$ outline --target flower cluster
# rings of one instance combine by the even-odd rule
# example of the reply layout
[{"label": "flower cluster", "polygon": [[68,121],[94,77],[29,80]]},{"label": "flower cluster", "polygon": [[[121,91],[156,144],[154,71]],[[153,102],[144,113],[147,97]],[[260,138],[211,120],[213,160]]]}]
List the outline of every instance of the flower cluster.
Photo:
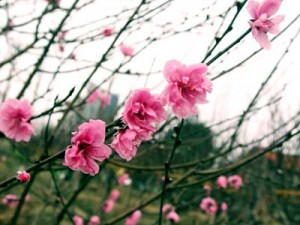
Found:
[{"label": "flower cluster", "polygon": [[216,183],[219,188],[223,189],[227,188],[228,184],[231,188],[237,189],[241,188],[240,187],[243,183],[242,177],[239,175],[233,175],[227,178],[223,175],[218,177]]},{"label": "flower cluster", "polygon": [[143,141],[149,140],[153,137],[150,135],[158,129],[154,124],[160,122],[164,121],[166,118],[166,113],[162,104],[160,100],[157,96],[152,95],[148,89],[139,89],[134,91],[133,91],[131,95],[127,101],[123,113],[123,120],[126,125],[125,129],[120,129],[118,133],[113,141],[111,145],[122,158],[128,161],[132,159],[136,154],[137,148],[141,143]]}]

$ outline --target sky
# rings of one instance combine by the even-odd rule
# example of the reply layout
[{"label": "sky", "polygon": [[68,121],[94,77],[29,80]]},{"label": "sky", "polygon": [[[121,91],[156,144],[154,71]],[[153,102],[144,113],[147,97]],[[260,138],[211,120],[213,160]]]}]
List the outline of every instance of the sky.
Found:
[{"label": "sky", "polygon": [[[121,74],[116,76],[112,83],[105,83],[101,88],[120,95],[121,100],[125,98],[130,90],[145,87],[150,88],[153,93],[160,93],[166,84],[162,71],[167,60],[176,59],[187,65],[201,62],[214,35],[221,22],[221,18],[215,18],[213,22],[204,24],[191,32],[187,32],[157,41],[151,45],[138,55],[127,65],[121,71],[129,70],[146,74],[150,71],[160,71],[149,76],[130,76]],[[250,60],[238,68],[213,82],[214,87],[208,103],[199,107],[199,120],[211,124],[241,114],[246,108],[257,91],[285,50],[291,39],[296,33],[300,26],[299,19],[286,32],[273,42],[271,50],[263,50]],[[112,70],[122,62],[127,60],[121,53],[118,46],[123,42],[134,47],[136,52],[142,48],[147,37],[160,37],[163,27],[171,31],[184,29],[190,26],[202,23],[208,14],[213,17],[231,6],[235,1],[209,0],[174,0],[169,7],[150,21],[140,26],[135,30],[123,33],[111,53],[109,62],[104,63],[104,67]],[[272,109],[279,113],[276,117],[286,120],[299,110],[300,102],[300,71],[299,56],[300,42],[299,36],[294,42],[287,55],[278,67],[268,86],[259,99],[258,106],[264,105],[273,97],[283,96],[277,108]],[[66,40],[100,33],[103,28],[108,26],[113,27],[117,31],[123,26],[131,12],[119,14],[119,18],[105,18],[110,15],[118,14],[124,9],[136,7],[140,1],[132,0],[118,0],[113,1],[97,1],[80,11],[73,14],[64,27],[67,30],[85,24],[90,24],[86,27],[72,30],[66,36]],[[74,85],[77,90],[92,69],[67,73],[63,72],[92,64],[98,60],[114,37],[102,38],[76,48],[75,52],[78,60],[67,60],[61,68],[61,72],[53,84],[51,93],[35,103],[33,110],[37,113],[48,107],[56,95],[65,96]],[[242,42],[235,47],[219,61],[209,66],[209,77],[212,78],[222,71],[230,68],[238,62],[260,48],[253,38],[250,33]],[[0,61],[7,58],[14,51],[12,46],[26,46],[32,39],[32,35],[26,34],[34,29],[35,24],[30,24],[0,37]],[[255,115],[244,128],[244,139],[251,140],[264,133],[268,133],[274,126],[270,109],[266,109]],[[35,0],[33,5],[24,0],[18,2],[9,12],[11,16],[23,16],[13,21],[18,24],[38,15],[48,2]],[[248,21],[250,17],[244,7],[233,26],[233,29],[215,50],[213,55],[225,47],[249,28]],[[50,49],[49,56],[42,66],[44,71],[53,71],[62,61],[56,56],[65,57],[74,49],[75,44],[68,44],[63,54],[58,51],[57,45]],[[277,15],[285,15],[285,19],[281,25],[282,29],[299,14],[300,1],[284,0]],[[31,99],[34,93],[42,94],[52,78],[48,73],[40,72],[24,97]],[[60,18],[64,15],[63,10],[58,10],[42,20],[40,30],[45,32],[56,27]],[[33,63],[41,52],[41,48],[36,48],[17,61],[16,70],[24,68]],[[30,69],[10,81],[9,97],[15,97],[19,91]],[[90,88],[100,83],[111,74],[106,69],[100,68],[92,79]],[[6,24],[7,13],[0,9],[0,28]],[[7,66],[0,69],[0,80],[8,74],[11,67]],[[68,8],[73,1],[62,0],[61,8]],[[235,13],[234,8],[229,13],[222,30]],[[0,90],[4,90],[7,84],[2,82],[0,86]],[[39,40],[37,47],[43,46],[46,42]],[[154,1],[153,5],[160,4],[164,1]],[[228,138],[231,133],[227,133],[223,138]],[[213,1],[213,6],[207,9]]]}]

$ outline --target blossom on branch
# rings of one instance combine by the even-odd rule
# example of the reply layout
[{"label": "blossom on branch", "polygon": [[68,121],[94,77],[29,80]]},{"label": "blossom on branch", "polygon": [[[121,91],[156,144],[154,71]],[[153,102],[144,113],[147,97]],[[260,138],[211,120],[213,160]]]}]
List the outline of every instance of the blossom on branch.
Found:
[{"label": "blossom on branch", "polygon": [[112,35],[114,31],[115,30],[111,27],[107,27],[105,28],[104,28],[102,32],[103,36],[107,37]]},{"label": "blossom on branch", "polygon": [[100,225],[101,221],[100,217],[96,215],[95,215],[91,217],[88,225]]},{"label": "blossom on branch", "polygon": [[197,64],[186,66],[175,60],[172,60],[167,62],[164,68],[164,75],[168,83],[167,87],[166,87],[161,95],[161,98],[164,105],[166,104],[170,106],[177,117],[182,118],[186,118],[190,116],[198,113],[196,108],[196,104],[200,104],[207,103],[207,92],[212,92],[212,83],[205,75],[208,69],[205,64]]},{"label": "blossom on branch", "polygon": [[77,215],[74,215],[73,218],[72,218],[75,225],[84,225],[84,221],[83,218]]},{"label": "blossom on branch", "polygon": [[174,223],[178,223],[180,221],[180,217],[179,216],[175,211],[173,211],[169,212],[166,216],[166,220],[167,219],[173,222]]},{"label": "blossom on branch", "polygon": [[238,175],[232,175],[234,176],[230,176],[228,179],[228,182],[229,186],[235,189],[239,189],[240,187],[243,183],[242,177]]},{"label": "blossom on branch", "polygon": [[0,109],[0,131],[4,133],[5,136],[18,142],[23,141],[28,142],[30,139],[32,134],[34,134],[34,130],[33,126],[29,122],[32,115],[32,108],[28,100],[10,99],[3,103]]},{"label": "blossom on branch", "polygon": [[130,178],[129,174],[126,173],[124,174],[119,177],[118,177],[117,181],[120,186],[126,185],[124,186],[126,186],[131,184],[132,182],[131,178]]},{"label": "blossom on branch", "polygon": [[30,181],[30,174],[25,171],[18,171],[17,174],[17,179],[22,182],[26,182]]},{"label": "blossom on branch", "polygon": [[104,144],[105,138],[105,123],[100,120],[94,120],[90,119],[88,123],[83,123],[78,127],[78,131],[73,133],[72,141],[72,145],[68,147],[65,153],[65,160],[64,165],[74,170],[80,170],[84,173],[94,175],[99,172],[99,167],[95,160],[102,162],[104,160],[108,158],[111,154],[111,150],[108,146]]},{"label": "blossom on branch", "polygon": [[138,89],[133,91],[131,95],[125,104],[125,108],[123,112],[123,119],[130,129],[137,131],[140,135],[143,132],[153,132],[157,130],[156,126],[155,128],[154,123],[165,121],[166,117],[166,113],[160,100],[156,96],[152,95],[148,89]]},{"label": "blossom on branch", "polygon": [[218,187],[220,188],[224,188],[223,189],[227,187],[228,184],[227,179],[225,176],[220,176],[217,178],[217,182],[216,182]]},{"label": "blossom on branch", "polygon": [[120,46],[120,49],[123,55],[126,56],[133,56],[134,54],[134,48],[130,46],[126,45],[122,43]]},{"label": "blossom on branch", "polygon": [[125,224],[126,225],[137,225],[138,222],[142,216],[142,214],[140,210],[137,210],[133,212],[130,217],[126,219]]},{"label": "blossom on branch", "polygon": [[250,0],[246,8],[253,19],[249,21],[249,24],[252,29],[252,34],[255,39],[260,45],[262,48],[271,49],[271,44],[269,39],[267,33],[275,34],[279,34],[279,24],[284,20],[284,16],[280,15],[272,17],[278,10],[281,4],[282,0],[266,0],[260,1]]},{"label": "blossom on branch", "polygon": [[218,206],[216,202],[213,198],[209,197],[206,197],[202,199],[200,206],[200,208],[208,214],[211,214],[212,215],[216,213],[218,209]]}]

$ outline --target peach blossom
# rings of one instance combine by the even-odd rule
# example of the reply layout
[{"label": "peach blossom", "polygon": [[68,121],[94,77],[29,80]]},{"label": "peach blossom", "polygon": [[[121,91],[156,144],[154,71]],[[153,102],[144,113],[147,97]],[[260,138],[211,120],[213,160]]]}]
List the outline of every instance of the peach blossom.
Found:
[{"label": "peach blossom", "polygon": [[218,187],[221,188],[226,188],[227,186],[227,178],[224,176],[220,176],[217,178],[217,182],[216,182]]},{"label": "peach blossom", "polygon": [[19,203],[19,200],[17,196],[12,194],[9,194],[5,196],[2,200],[2,204],[7,205],[8,205],[8,207],[12,208],[16,207]]},{"label": "peach blossom", "polygon": [[74,215],[73,217],[73,221],[75,225],[84,225],[84,219],[81,217],[77,215]]},{"label": "peach blossom", "polygon": [[224,212],[226,212],[228,208],[228,206],[226,202],[222,202],[221,205],[221,210]]},{"label": "peach blossom", "polygon": [[228,179],[228,182],[229,186],[235,189],[239,189],[240,187],[243,183],[242,177],[238,175],[232,175],[234,176],[230,176]]},{"label": "peach blossom", "polygon": [[130,217],[127,218],[125,222],[125,225],[137,225],[139,220],[141,219],[142,215],[142,214],[140,210],[137,210],[133,212]]},{"label": "peach blossom", "polygon": [[24,182],[28,182],[30,179],[30,174],[25,171],[18,171],[17,173],[17,177],[19,181]]},{"label": "peach blossom", "polygon": [[111,150],[108,146],[104,144],[105,138],[105,122],[98,120],[94,120],[90,119],[88,123],[83,123],[78,127],[78,131],[73,133],[72,141],[72,145],[68,147],[65,153],[65,160],[64,165],[74,170],[80,170],[84,173],[94,175],[99,172],[99,165],[93,160],[97,160],[101,162],[106,159],[111,155]]},{"label": "peach blossom", "polygon": [[105,214],[109,213],[113,210],[115,203],[116,202],[110,199],[108,200],[104,203],[104,204],[102,209]]},{"label": "peach blossom", "polygon": [[196,108],[196,104],[202,104],[207,102],[207,93],[210,93],[212,90],[212,83],[205,75],[207,71],[207,66],[204,64],[197,64],[189,66],[186,66],[175,60],[172,60],[167,62],[164,68],[164,75],[168,83],[167,87],[164,90],[161,95],[162,103],[171,106],[173,112],[177,117],[182,118],[186,118],[191,115],[195,115],[198,113]]},{"label": "peach blossom", "polygon": [[208,214],[211,214],[212,215],[216,213],[218,209],[218,206],[216,202],[213,198],[209,197],[206,197],[202,199],[200,206],[200,208]]},{"label": "peach blossom", "polygon": [[164,121],[166,118],[166,113],[161,102],[157,97],[152,95],[148,89],[138,89],[133,91],[125,104],[125,107],[123,113],[123,119],[130,129],[135,130],[139,133],[142,131],[149,131],[153,132],[159,129],[155,127],[154,124],[155,123]]},{"label": "peach blossom", "polygon": [[281,4],[282,0],[266,0],[260,1],[250,0],[246,8],[253,19],[249,21],[249,24],[252,29],[252,34],[256,41],[264,48],[269,49],[271,48],[271,44],[268,37],[267,33],[275,34],[279,33],[279,25],[284,19],[283,15],[272,17],[278,10]]},{"label": "peach blossom", "polygon": [[126,186],[131,184],[132,181],[129,175],[129,174],[126,173],[124,174],[119,177],[118,178],[117,180],[119,185],[121,186],[126,185]]},{"label": "peach blossom", "polygon": [[30,119],[32,116],[32,109],[30,104],[28,100],[10,99],[3,103],[0,109],[0,131],[3,132],[6,137],[13,139],[17,142],[23,141],[28,142],[30,139],[32,134],[34,134],[34,128],[30,123]]},{"label": "peach blossom", "polygon": [[105,28],[104,28],[102,32],[103,36],[107,37],[112,35],[114,31],[115,30],[111,27],[107,27]]},{"label": "peach blossom", "polygon": [[120,46],[120,49],[124,56],[133,56],[134,52],[134,48],[130,46],[126,45],[122,43]]},{"label": "peach blossom", "polygon": [[179,216],[175,211],[172,211],[168,213],[166,217],[166,218],[174,223],[178,223],[180,221],[180,217]]},{"label": "peach blossom", "polygon": [[88,225],[100,225],[101,221],[99,216],[95,215],[91,217]]}]

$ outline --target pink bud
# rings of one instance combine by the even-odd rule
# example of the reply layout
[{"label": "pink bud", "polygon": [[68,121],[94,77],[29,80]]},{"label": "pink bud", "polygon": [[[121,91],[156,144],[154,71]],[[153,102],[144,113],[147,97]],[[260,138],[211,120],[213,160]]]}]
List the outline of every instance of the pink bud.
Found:
[{"label": "pink bud", "polygon": [[120,46],[121,52],[122,52],[124,56],[133,56],[134,52],[134,48],[130,46],[126,45],[122,43]]},{"label": "pink bud", "polygon": [[222,202],[221,205],[221,210],[224,212],[226,212],[228,208],[228,206],[226,202]]},{"label": "pink bud", "polygon": [[17,174],[18,181],[19,180],[23,182],[28,182],[30,179],[30,174],[25,171],[18,171]]},{"label": "pink bud", "polygon": [[216,183],[218,184],[216,185],[220,188],[226,188],[228,183],[227,180],[228,179],[224,176],[219,176]]},{"label": "pink bud", "polygon": [[132,181],[129,176],[129,174],[125,173],[127,174],[124,174],[119,177],[118,178],[118,184],[121,186],[126,185],[130,185]]},{"label": "pink bud", "polygon": [[74,215],[73,217],[73,221],[75,225],[84,225],[84,221],[83,218],[77,215]]},{"label": "pink bud", "polygon": [[107,200],[104,205],[102,210],[104,211],[102,212],[106,213],[104,214],[109,213],[113,210],[115,202],[111,200]]},{"label": "pink bud", "polygon": [[100,225],[101,221],[99,216],[94,215],[94,216],[91,217],[89,223],[89,225]]},{"label": "pink bud", "polygon": [[111,36],[112,35],[114,31],[113,28],[109,27],[105,28],[102,32],[102,34],[106,37]]},{"label": "pink bud", "polygon": [[115,189],[111,192],[110,196],[110,200],[115,201],[119,198],[120,192],[116,189]]}]

